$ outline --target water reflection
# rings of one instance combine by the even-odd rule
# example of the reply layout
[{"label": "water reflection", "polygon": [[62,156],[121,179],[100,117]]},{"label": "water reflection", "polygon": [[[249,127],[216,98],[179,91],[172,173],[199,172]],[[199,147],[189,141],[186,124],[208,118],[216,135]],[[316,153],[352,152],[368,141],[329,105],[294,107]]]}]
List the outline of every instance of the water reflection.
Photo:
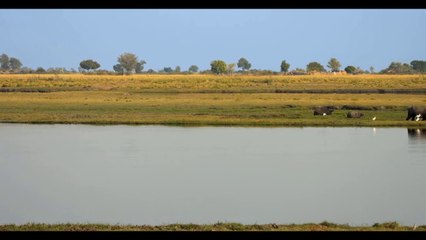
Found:
[{"label": "water reflection", "polygon": [[425,152],[426,144],[426,129],[414,128],[409,128],[407,129],[408,135],[408,146],[407,151],[408,149],[409,157],[407,158],[413,165],[420,166],[425,166],[426,164],[425,160],[426,158],[426,150]]},{"label": "water reflection", "polygon": [[412,128],[408,128],[407,130],[409,138],[412,139],[419,139],[426,140],[426,129]]}]

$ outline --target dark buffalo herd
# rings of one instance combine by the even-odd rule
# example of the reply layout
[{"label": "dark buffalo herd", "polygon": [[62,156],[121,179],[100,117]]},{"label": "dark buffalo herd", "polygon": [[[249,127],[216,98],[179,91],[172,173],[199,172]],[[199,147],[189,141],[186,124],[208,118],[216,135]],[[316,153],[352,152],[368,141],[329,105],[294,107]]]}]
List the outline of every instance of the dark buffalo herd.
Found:
[{"label": "dark buffalo herd", "polygon": [[408,114],[406,120],[412,119],[410,120],[414,121],[415,119],[418,120],[421,118],[424,122],[426,113],[426,108],[424,107],[415,107],[413,106],[408,108]]},{"label": "dark buffalo herd", "polygon": [[[407,120],[411,119],[412,121],[416,120],[417,121],[421,120],[425,121],[426,119],[426,107],[425,107],[412,106],[407,109],[408,110],[408,114],[406,120]],[[316,115],[331,115],[334,110],[337,108],[333,106],[318,106],[320,107],[315,107],[313,110],[313,114]],[[364,114],[360,112],[355,111],[351,111],[347,113],[347,118],[360,118],[364,116]]]}]

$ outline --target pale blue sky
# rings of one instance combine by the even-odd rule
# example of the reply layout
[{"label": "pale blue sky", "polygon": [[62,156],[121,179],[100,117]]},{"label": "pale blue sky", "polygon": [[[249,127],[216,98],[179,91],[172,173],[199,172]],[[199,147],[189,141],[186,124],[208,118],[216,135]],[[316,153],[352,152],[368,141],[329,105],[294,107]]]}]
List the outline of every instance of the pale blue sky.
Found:
[{"label": "pale blue sky", "polygon": [[377,71],[385,68],[393,61],[408,62],[415,60],[426,60],[426,9],[411,10],[335,9],[330,10],[312,9],[245,10],[225,9],[201,9],[181,10],[177,9],[95,10],[83,9],[73,10],[1,9],[0,14],[0,52],[20,59],[24,65],[33,68],[40,67],[55,67],[78,68],[80,61],[88,58],[98,61],[103,69],[111,70],[118,56],[124,52],[131,52],[146,60],[145,70],[151,68],[155,70],[180,65],[183,71],[193,64],[198,65],[202,70],[210,68],[209,64],[212,60],[221,59],[227,62],[237,62],[240,57],[244,57],[252,63],[252,68],[279,71],[281,61],[286,60],[291,64],[290,69],[303,68],[311,61],[317,61],[326,66],[329,59],[334,56],[345,66],[352,65],[367,69],[372,65]]}]

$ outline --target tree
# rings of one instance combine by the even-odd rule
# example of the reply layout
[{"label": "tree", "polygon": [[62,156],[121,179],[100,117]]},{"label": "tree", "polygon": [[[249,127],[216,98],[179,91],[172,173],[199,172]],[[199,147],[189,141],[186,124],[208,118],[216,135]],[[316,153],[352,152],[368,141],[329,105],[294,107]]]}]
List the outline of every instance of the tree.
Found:
[{"label": "tree", "polygon": [[20,67],[19,73],[25,74],[29,74],[34,72],[34,70],[28,67],[22,67],[21,69]]},{"label": "tree", "polygon": [[22,64],[19,59],[12,57],[9,60],[9,65],[11,70],[16,71],[18,71],[22,66]]},{"label": "tree", "polygon": [[323,72],[327,71],[325,69],[320,63],[316,62],[310,62],[307,66],[306,71],[309,72]]},{"label": "tree", "polygon": [[35,72],[38,73],[46,73],[46,70],[44,68],[40,67],[38,67]]},{"label": "tree", "polygon": [[396,62],[392,62],[387,69],[382,70],[382,73],[399,74],[409,73],[413,73],[414,72],[412,67],[409,64],[405,63]]},{"label": "tree", "polygon": [[243,71],[248,70],[251,68],[251,64],[244,58],[240,58],[237,64],[238,68],[242,68]]},{"label": "tree", "polygon": [[235,63],[231,63],[227,65],[227,72],[228,74],[232,74],[235,70],[236,63],[235,65]]},{"label": "tree", "polygon": [[354,71],[353,74],[359,74],[368,73],[368,71],[365,71],[358,66]]},{"label": "tree", "polygon": [[173,72],[173,69],[170,67],[164,67],[163,70],[164,72],[169,73]]},{"label": "tree", "polygon": [[89,71],[93,69],[94,70],[100,67],[100,64],[97,62],[93,60],[89,59],[88,60],[84,60],[80,62],[80,67],[84,69]]},{"label": "tree", "polygon": [[352,74],[355,72],[356,68],[357,67],[352,66],[348,66],[344,69],[347,73]]},{"label": "tree", "polygon": [[370,73],[374,73],[375,70],[373,66],[369,66],[371,67],[368,69],[370,69]]},{"label": "tree", "polygon": [[284,59],[281,63],[281,72],[286,72],[284,73],[288,72],[288,70],[290,66],[290,64],[288,64]]},{"label": "tree", "polygon": [[118,62],[127,73],[131,73],[135,70],[138,63],[138,59],[136,55],[132,53],[122,53],[117,59]]},{"label": "tree", "polygon": [[221,74],[225,73],[227,69],[227,65],[224,61],[220,60],[216,60],[212,61],[210,65],[211,65],[211,71],[216,74]]},{"label": "tree", "polygon": [[6,71],[10,69],[9,60],[9,59],[8,55],[4,54],[3,53],[0,57],[0,69],[4,71]]},{"label": "tree", "polygon": [[174,72],[178,73],[182,71],[181,70],[180,66],[176,66]]},{"label": "tree", "polygon": [[198,72],[199,69],[198,66],[194,65],[191,65],[188,70],[190,72]]},{"label": "tree", "polygon": [[417,60],[413,60],[410,64],[415,71],[424,73],[425,71],[426,73],[426,61]]},{"label": "tree", "polygon": [[146,65],[146,61],[142,60],[136,64],[135,72],[138,73],[142,73],[142,72],[144,68],[145,63]]},{"label": "tree", "polygon": [[336,58],[331,58],[329,62],[328,63],[327,67],[331,69],[332,72],[336,72],[340,71],[341,64],[340,63]]},{"label": "tree", "polygon": [[121,64],[117,64],[113,66],[113,70],[118,73],[124,74],[124,69]]}]

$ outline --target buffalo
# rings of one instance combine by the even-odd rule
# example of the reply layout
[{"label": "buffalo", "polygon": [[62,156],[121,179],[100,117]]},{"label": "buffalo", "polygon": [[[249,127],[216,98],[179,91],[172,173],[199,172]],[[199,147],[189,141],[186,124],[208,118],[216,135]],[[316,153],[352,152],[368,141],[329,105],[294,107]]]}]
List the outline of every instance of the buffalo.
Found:
[{"label": "buffalo", "polygon": [[414,121],[416,117],[421,118],[422,118],[423,122],[425,120],[426,112],[426,108],[424,107],[418,107],[410,106],[412,107],[408,108],[408,114],[406,120],[412,119],[410,120]]},{"label": "buffalo", "polygon": [[364,114],[359,112],[353,111],[351,111],[347,113],[347,118],[360,118],[364,116]]},{"label": "buffalo", "polygon": [[334,107],[332,106],[324,106],[320,107],[315,107],[314,110],[314,115],[331,115],[334,110]]}]

